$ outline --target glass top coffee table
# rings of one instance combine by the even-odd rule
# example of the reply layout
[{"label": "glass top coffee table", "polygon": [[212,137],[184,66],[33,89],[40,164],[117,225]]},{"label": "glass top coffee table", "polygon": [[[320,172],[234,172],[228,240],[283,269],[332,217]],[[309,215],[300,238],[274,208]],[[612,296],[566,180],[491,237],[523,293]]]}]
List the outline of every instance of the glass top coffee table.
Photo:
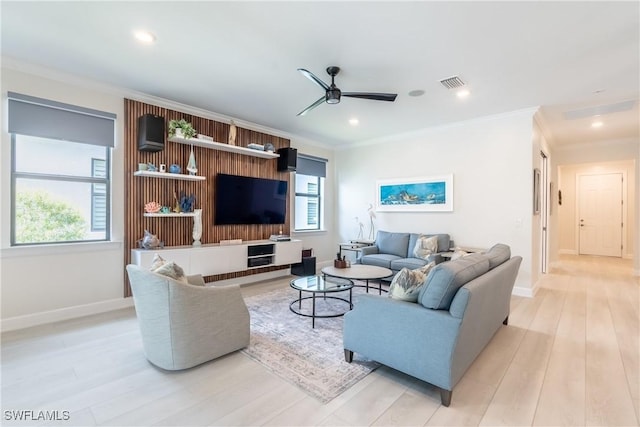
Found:
[{"label": "glass top coffee table", "polygon": [[[290,282],[290,286],[294,289],[298,290],[298,298],[290,303],[290,310],[294,313],[301,316],[312,318],[312,328],[315,328],[315,318],[323,318],[340,317],[353,308],[352,295],[353,282],[346,278],[315,276],[308,276],[295,279]],[[316,298],[336,300],[346,303],[348,309],[336,313],[316,314]],[[310,314],[302,311],[302,301],[312,299],[312,308]],[[349,292],[348,300],[342,297],[334,296],[327,296],[328,293],[344,292],[345,291]],[[310,292],[311,296],[302,297],[302,292]],[[294,308],[297,303],[298,308]]]},{"label": "glass top coffee table", "polygon": [[386,278],[393,275],[393,271],[387,268],[376,266],[359,264],[355,264],[345,268],[337,268],[332,266],[324,267],[321,271],[325,277],[331,276],[331,277],[361,280],[366,281],[366,291],[368,294],[369,288],[369,280],[378,280],[378,286],[379,294],[387,291],[382,288],[381,283],[382,279]]}]

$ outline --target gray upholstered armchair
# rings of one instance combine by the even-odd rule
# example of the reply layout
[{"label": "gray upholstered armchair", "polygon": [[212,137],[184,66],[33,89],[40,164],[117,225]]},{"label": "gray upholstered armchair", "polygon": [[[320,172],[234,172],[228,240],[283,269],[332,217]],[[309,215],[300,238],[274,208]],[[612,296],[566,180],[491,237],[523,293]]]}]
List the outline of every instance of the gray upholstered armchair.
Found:
[{"label": "gray upholstered armchair", "polygon": [[[207,287],[180,283],[172,279],[149,271],[134,265],[127,265],[127,270],[131,285],[136,312],[141,332],[145,354],[148,360],[158,367],[169,370],[186,369],[248,346],[250,332],[249,313],[243,299],[238,285]],[[189,281],[194,284],[192,276]]]}]

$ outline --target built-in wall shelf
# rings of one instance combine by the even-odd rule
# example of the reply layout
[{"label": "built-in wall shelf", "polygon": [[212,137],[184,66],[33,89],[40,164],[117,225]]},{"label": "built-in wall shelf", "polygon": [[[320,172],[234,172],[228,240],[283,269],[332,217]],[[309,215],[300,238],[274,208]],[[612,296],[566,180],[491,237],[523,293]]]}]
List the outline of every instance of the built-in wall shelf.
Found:
[{"label": "built-in wall shelf", "polygon": [[278,158],[280,154],[252,149],[249,148],[231,145],[202,139],[194,138],[185,139],[185,138],[174,137],[169,137],[167,141],[183,144],[196,146],[211,149],[241,154],[251,156],[271,159]]},{"label": "built-in wall shelf", "polygon": [[180,213],[170,212],[172,213],[163,213],[157,212],[159,213],[144,213],[144,217],[192,217],[196,216],[194,212]]},{"label": "built-in wall shelf", "polygon": [[203,181],[207,178],[203,176],[180,174],[172,173],[168,172],[148,171],[136,171],[133,176],[138,176],[158,178],[167,179],[179,180],[192,181]]}]

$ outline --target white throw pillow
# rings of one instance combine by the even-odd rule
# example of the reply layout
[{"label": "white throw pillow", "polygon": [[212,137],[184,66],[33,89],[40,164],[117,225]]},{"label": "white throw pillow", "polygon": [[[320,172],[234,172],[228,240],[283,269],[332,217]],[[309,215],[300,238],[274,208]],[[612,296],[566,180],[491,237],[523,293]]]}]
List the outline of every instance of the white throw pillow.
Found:
[{"label": "white throw pillow", "polygon": [[390,286],[388,296],[391,298],[411,302],[417,302],[419,292],[424,283],[429,271],[435,266],[435,262],[432,262],[420,268],[411,270],[407,268],[404,268],[394,276]]},{"label": "white throw pillow", "polygon": [[417,240],[413,253],[416,258],[426,259],[427,258],[434,253],[438,252],[437,241],[437,236],[428,237],[422,234]]},{"label": "white throw pillow", "polygon": [[184,270],[173,261],[168,261],[164,260],[161,256],[156,253],[152,261],[152,265],[150,269],[153,273],[159,274],[173,279],[180,283],[185,284],[189,284],[188,280],[184,273]]}]

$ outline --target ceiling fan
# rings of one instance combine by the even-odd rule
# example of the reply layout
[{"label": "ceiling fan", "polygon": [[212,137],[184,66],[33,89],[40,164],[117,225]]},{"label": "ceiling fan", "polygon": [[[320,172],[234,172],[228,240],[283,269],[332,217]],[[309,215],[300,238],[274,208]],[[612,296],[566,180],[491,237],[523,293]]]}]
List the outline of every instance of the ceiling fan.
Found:
[{"label": "ceiling fan", "polygon": [[324,102],[328,104],[336,104],[340,102],[341,96],[391,102],[395,101],[397,94],[379,93],[355,92],[343,92],[335,85],[334,80],[335,76],[339,73],[340,68],[336,66],[329,66],[326,70],[331,77],[331,84],[330,86],[306,69],[301,68],[297,69],[305,76],[325,90],[325,95],[320,98],[301,112],[296,115],[301,116],[306,114],[310,111]]}]

